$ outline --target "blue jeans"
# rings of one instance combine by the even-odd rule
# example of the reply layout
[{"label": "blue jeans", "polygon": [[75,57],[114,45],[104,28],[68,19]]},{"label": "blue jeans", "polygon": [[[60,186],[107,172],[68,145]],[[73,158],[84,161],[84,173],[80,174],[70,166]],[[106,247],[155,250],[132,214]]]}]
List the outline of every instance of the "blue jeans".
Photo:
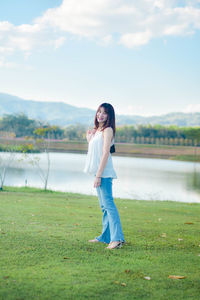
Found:
[{"label": "blue jeans", "polygon": [[112,241],[120,241],[124,242],[124,237],[121,225],[119,214],[116,206],[113,199],[112,192],[112,182],[113,178],[109,177],[110,178],[101,178],[101,184],[100,186],[96,188],[98,196],[101,209],[103,213],[103,227],[102,234],[99,236],[95,238],[101,242],[108,243],[108,244]]}]

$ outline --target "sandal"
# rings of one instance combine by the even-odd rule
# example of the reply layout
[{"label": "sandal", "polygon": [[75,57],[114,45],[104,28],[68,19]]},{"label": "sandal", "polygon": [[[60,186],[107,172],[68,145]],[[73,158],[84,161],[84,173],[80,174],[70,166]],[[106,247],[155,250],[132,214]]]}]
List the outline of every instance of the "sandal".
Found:
[{"label": "sandal", "polygon": [[[114,249],[117,249],[122,247],[123,242],[115,242],[111,242],[108,247],[105,248],[108,249],[112,249],[110,250]],[[111,245],[114,243],[115,243],[113,246]]]},{"label": "sandal", "polygon": [[88,242],[92,243],[96,243],[100,241],[96,239],[92,239],[94,240],[89,240]]}]

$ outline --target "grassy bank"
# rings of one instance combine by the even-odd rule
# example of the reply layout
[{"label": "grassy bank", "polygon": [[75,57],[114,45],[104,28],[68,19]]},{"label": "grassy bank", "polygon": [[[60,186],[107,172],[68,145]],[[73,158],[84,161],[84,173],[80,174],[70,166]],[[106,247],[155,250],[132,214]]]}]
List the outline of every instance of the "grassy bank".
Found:
[{"label": "grassy bank", "polygon": [[15,145],[9,144],[8,145],[0,144],[0,152],[16,152],[23,153],[21,152],[26,153],[38,153],[41,152],[37,149],[35,149],[31,146],[33,145],[26,144],[22,145],[24,144]]},{"label": "grassy bank", "polygon": [[[120,199],[115,199],[121,217],[125,238],[127,242],[121,249],[113,250],[106,249],[104,244],[89,244],[88,239],[93,238],[101,232],[101,221],[102,217],[98,202],[97,197],[78,194],[44,191],[28,188],[7,188],[0,193],[1,213],[1,229],[0,292],[0,299],[43,299],[72,299],[163,299],[191,299],[198,300],[200,291],[200,241],[199,237],[200,221],[200,205],[174,202],[170,201],[144,201]],[[186,277],[183,279],[170,279],[168,275],[179,275]]]},{"label": "grassy bank", "polygon": [[173,160],[187,161],[196,162],[200,162],[200,155],[178,155],[171,158]]}]

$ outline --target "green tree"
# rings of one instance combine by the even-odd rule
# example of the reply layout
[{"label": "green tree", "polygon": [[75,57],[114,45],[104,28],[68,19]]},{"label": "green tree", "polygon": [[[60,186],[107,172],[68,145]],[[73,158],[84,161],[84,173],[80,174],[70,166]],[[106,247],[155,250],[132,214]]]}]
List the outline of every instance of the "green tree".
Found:
[{"label": "green tree", "polygon": [[31,119],[30,119],[23,113],[19,113],[21,114],[10,114],[4,115],[2,119],[0,121],[0,131],[4,131],[11,132],[15,133],[16,137],[19,137],[33,135],[33,133],[36,127],[39,127],[41,124],[41,122]]}]

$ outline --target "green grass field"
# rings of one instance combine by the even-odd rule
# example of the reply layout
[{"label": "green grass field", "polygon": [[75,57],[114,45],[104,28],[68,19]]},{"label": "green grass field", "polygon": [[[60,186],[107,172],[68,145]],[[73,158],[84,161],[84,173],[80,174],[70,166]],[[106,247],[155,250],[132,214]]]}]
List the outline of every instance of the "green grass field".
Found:
[{"label": "green grass field", "polygon": [[[192,204],[167,201],[146,201],[115,199],[120,215],[125,237],[127,243],[120,249],[111,250],[105,249],[106,245],[101,243],[91,244],[87,242],[101,232],[102,222],[102,214],[100,210],[97,197],[78,194],[44,191],[28,188],[6,188],[0,193],[1,214],[0,219],[0,234],[1,238],[0,251],[0,299],[26,300],[89,299],[144,299],[153,300],[160,299],[164,300],[199,299],[200,295],[200,204]],[[169,275],[186,276],[182,279],[170,279]]]}]

